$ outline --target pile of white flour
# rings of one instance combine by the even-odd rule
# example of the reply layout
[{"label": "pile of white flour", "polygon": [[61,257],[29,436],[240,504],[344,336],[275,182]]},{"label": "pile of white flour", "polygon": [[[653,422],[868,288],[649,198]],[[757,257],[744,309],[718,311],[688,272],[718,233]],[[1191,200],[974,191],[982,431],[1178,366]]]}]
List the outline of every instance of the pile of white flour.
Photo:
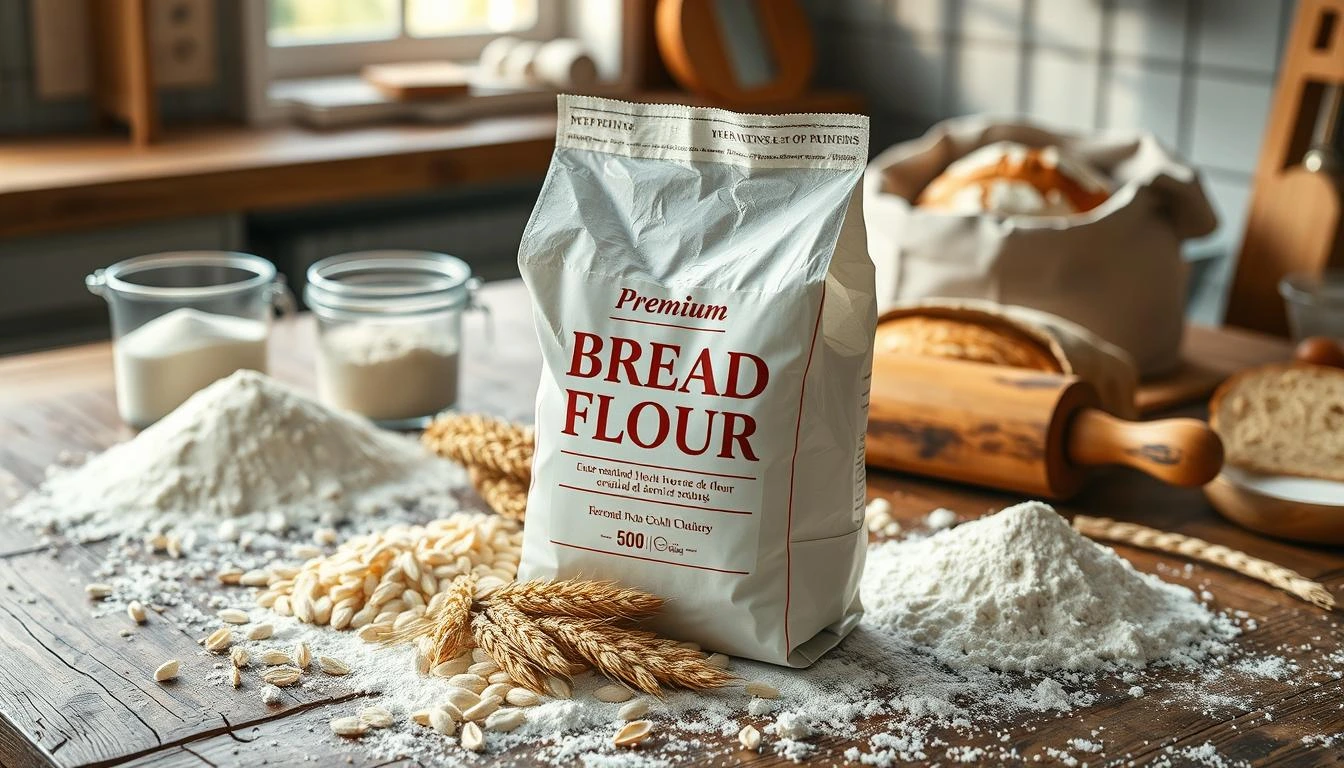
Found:
[{"label": "pile of white flour", "polygon": [[1007,671],[1092,670],[1111,665],[1141,666],[1156,660],[1198,660],[1219,649],[1235,630],[1204,607],[1191,591],[1139,572],[1110,549],[1084,538],[1047,505],[1031,501],[920,540],[887,543],[870,550],[862,596],[870,624],[907,637],[956,670],[979,665]]},{"label": "pile of white flour", "polygon": [[362,418],[328,408],[258,372],[243,370],[213,383],[130,441],[114,446],[76,469],[55,470],[41,488],[15,506],[14,514],[26,521],[87,539],[128,531],[195,528],[233,518],[240,528],[280,532],[291,526],[338,523],[354,513],[378,508],[388,501],[460,488],[463,474],[454,464],[429,456],[415,440],[378,429]]}]

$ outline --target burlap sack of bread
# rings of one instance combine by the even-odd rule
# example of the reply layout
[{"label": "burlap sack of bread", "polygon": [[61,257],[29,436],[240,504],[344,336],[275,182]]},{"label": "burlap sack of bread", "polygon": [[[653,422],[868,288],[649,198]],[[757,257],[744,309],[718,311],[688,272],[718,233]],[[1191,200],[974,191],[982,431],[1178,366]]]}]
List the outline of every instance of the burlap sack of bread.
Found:
[{"label": "burlap sack of bread", "polygon": [[[1186,271],[1180,248],[1182,240],[1211,233],[1217,220],[1201,188],[1198,173],[1163,147],[1152,135],[1088,139],[1053,132],[1026,124],[995,123],[973,116],[940,122],[922,137],[887,149],[869,164],[863,185],[870,254],[876,266],[879,308],[930,297],[980,299],[1038,309],[1071,320],[1130,353],[1143,377],[1159,375],[1177,367],[1184,322]],[[951,162],[980,147],[999,141],[1012,141],[1035,147],[1058,146],[1085,160],[1117,184],[1108,200],[1088,211],[1067,216],[1006,216],[919,208],[912,202]]]},{"label": "burlap sack of bread", "polygon": [[1136,418],[1135,396],[1139,375],[1131,357],[1122,349],[1068,320],[1035,309],[971,300],[929,300],[898,305],[883,312],[879,317],[874,348],[875,355],[895,352],[999,364],[1078,376],[1096,387],[1104,409],[1123,418]]}]

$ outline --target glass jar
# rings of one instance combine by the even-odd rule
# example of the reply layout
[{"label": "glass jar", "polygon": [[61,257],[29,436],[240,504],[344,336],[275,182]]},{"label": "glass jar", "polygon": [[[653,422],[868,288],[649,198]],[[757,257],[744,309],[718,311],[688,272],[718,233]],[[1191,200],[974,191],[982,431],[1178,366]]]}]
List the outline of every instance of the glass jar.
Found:
[{"label": "glass jar", "polygon": [[425,426],[435,414],[457,406],[463,311],[480,308],[473,299],[480,281],[472,276],[470,267],[461,259],[433,252],[385,250],[348,253],[319,260],[309,268],[305,300],[318,322],[317,384],[320,398],[326,404],[360,414],[389,429],[416,429]]},{"label": "glass jar", "polygon": [[144,428],[166,415],[197,391],[241,368],[267,371],[267,344],[274,307],[286,311],[294,305],[283,279],[269,261],[250,254],[207,251],[188,251],[146,255],[125,260],[85,276],[86,289],[106,300],[110,311],[117,404],[122,419],[135,428]]},{"label": "glass jar", "polygon": [[1279,284],[1280,295],[1284,298],[1290,327],[1294,340],[1300,340],[1313,336],[1323,336],[1344,340],[1344,270],[1326,270],[1320,277],[1298,272],[1287,276]]}]

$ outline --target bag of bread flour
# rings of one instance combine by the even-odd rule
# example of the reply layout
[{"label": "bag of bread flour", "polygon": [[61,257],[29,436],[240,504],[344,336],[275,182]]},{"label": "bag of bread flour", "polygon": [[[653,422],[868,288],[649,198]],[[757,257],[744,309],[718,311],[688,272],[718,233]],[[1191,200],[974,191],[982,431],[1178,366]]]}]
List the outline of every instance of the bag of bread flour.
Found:
[{"label": "bag of bread flour", "polygon": [[545,364],[536,409],[536,448],[519,578],[609,578],[662,595],[668,602],[656,630],[726,653],[792,666],[807,666],[853,629],[861,612],[857,591],[864,555],[864,442],[875,313],[873,266],[868,258],[858,185],[867,159],[867,117],[824,114],[757,116],[703,108],[639,105],[586,97],[560,97],[556,151],[522,242],[518,264],[531,295]]}]

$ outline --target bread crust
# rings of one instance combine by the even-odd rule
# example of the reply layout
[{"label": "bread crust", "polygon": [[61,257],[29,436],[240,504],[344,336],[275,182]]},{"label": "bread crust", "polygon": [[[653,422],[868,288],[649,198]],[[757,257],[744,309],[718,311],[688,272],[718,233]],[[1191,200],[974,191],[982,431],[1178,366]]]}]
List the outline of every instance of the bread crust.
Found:
[{"label": "bread crust", "polygon": [[966,319],[920,315],[892,318],[878,325],[874,347],[879,351],[972,361],[1062,374],[1065,370],[1047,345],[1005,321],[995,318],[984,318],[973,321]]},{"label": "bread crust", "polygon": [[[1308,372],[1314,376],[1344,378],[1344,370],[1301,362],[1281,362],[1264,364],[1239,371],[1230,376],[1216,388],[1209,400],[1209,427],[1227,442],[1222,429],[1224,425],[1221,416],[1223,401],[1243,383],[1253,377],[1268,373],[1292,371],[1292,370]],[[1268,465],[1245,456],[1235,456],[1229,444],[1225,461],[1238,467],[1260,473],[1316,479],[1335,479],[1316,473]]]}]

